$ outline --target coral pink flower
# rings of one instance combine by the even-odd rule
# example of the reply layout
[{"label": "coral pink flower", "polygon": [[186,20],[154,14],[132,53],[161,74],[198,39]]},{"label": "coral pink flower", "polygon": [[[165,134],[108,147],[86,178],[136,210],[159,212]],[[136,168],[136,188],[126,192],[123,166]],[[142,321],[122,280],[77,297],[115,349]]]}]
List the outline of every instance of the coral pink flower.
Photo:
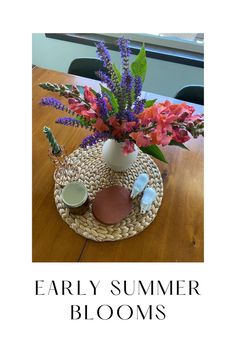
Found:
[{"label": "coral pink flower", "polygon": [[164,129],[165,126],[165,128],[170,130],[172,129],[171,127],[171,123],[172,123],[176,120],[176,116],[173,114],[168,114],[160,113],[162,114],[157,115],[156,119],[157,123],[161,125]]},{"label": "coral pink flower", "polygon": [[195,110],[193,106],[190,106],[185,103],[180,103],[182,104],[172,104],[169,106],[169,110],[170,114],[172,114],[176,116],[176,120],[181,121],[185,121],[185,119],[191,116]]},{"label": "coral pink flower", "polygon": [[187,122],[191,121],[194,122],[200,122],[204,121],[204,118],[202,114],[195,114],[197,115],[192,115],[187,117],[185,120]]},{"label": "coral pink flower", "polygon": [[98,115],[99,113],[99,111],[98,106],[96,102],[92,103],[91,104],[91,109],[94,110]]},{"label": "coral pink flower", "polygon": [[155,144],[164,146],[169,144],[172,139],[172,134],[168,134],[168,131],[164,128],[160,127],[162,126],[157,126],[157,128],[151,133],[150,133],[152,144]]},{"label": "coral pink flower", "polygon": [[82,110],[80,114],[86,118],[88,119],[92,119],[97,117],[97,115],[94,111],[90,110],[84,110],[83,112]]},{"label": "coral pink flower", "polygon": [[190,140],[190,137],[187,130],[177,127],[174,127],[173,130],[173,135],[172,139],[177,142],[181,143],[185,143],[186,141]]},{"label": "coral pink flower", "polygon": [[[99,113],[98,111],[97,98],[96,96],[88,86],[85,86],[84,89],[84,97],[86,101],[90,103],[92,109],[97,113]],[[109,101],[107,97],[104,97],[108,111],[110,111],[112,108],[111,103],[110,105]]]},{"label": "coral pink flower", "polygon": [[78,114],[81,114],[82,111],[87,110],[86,104],[85,106],[83,103],[76,102],[78,103],[73,103],[69,105],[69,108]]},{"label": "coral pink flower", "polygon": [[108,119],[109,123],[112,127],[118,127],[119,125],[119,124],[116,117],[114,116],[113,116]]},{"label": "coral pink flower", "polygon": [[123,132],[120,126],[116,126],[118,127],[114,127],[112,131],[112,134],[114,138],[121,139],[122,137]]},{"label": "coral pink flower", "polygon": [[90,104],[91,108],[88,108],[85,103],[79,101],[73,98],[68,98],[69,108],[75,112],[79,115],[83,115],[87,118],[93,118],[97,117],[98,113],[98,107],[96,101],[96,97],[90,90],[86,85],[85,88],[85,95],[86,99]]},{"label": "coral pink flower", "polygon": [[88,86],[85,86],[84,89],[84,96],[85,100],[89,102],[90,103],[94,103],[96,101],[96,97],[95,95]]},{"label": "coral pink flower", "polygon": [[124,121],[121,123],[119,123],[119,122],[115,116],[111,116],[108,121],[110,126],[112,127],[112,135],[116,138],[121,138],[122,136],[123,135],[128,133],[132,131],[133,129],[137,124],[136,122],[130,122]]},{"label": "coral pink flower", "polygon": [[147,125],[152,122],[155,122],[158,112],[158,105],[154,105],[154,106],[147,108],[141,113],[138,116],[138,117],[140,120],[142,125]]},{"label": "coral pink flower", "polygon": [[142,147],[149,146],[151,143],[151,138],[148,136],[144,134],[145,133],[141,131],[139,132],[134,132],[128,135],[136,141],[137,146]]},{"label": "coral pink flower", "polygon": [[116,138],[120,138],[122,134],[122,128],[121,130],[120,125],[116,117],[114,116],[113,116],[108,119],[109,124],[112,128],[112,135]]},{"label": "coral pink flower", "polygon": [[122,122],[121,127],[122,131],[125,133],[130,133],[137,124],[137,123],[133,121],[131,122]]},{"label": "coral pink flower", "polygon": [[130,153],[134,152],[135,150],[134,146],[135,147],[134,143],[128,140],[125,140],[122,150],[124,154],[124,155],[128,155]]},{"label": "coral pink flower", "polygon": [[69,98],[68,100],[68,104],[70,104],[70,105],[79,103],[79,101],[77,99],[73,98]]},{"label": "coral pink flower", "polygon": [[95,111],[97,113],[98,113],[97,98],[96,96],[88,86],[85,86],[84,89],[84,97],[87,102],[90,103],[91,107],[91,109]]},{"label": "coral pink flower", "polygon": [[101,118],[97,118],[95,125],[95,129],[100,132],[108,131],[109,129],[109,127],[105,124]]},{"label": "coral pink flower", "polygon": [[[150,128],[149,133],[144,134],[138,133],[132,133],[132,137],[136,140],[138,146],[145,146],[144,143],[149,136],[152,144],[156,144],[164,146],[169,144],[173,138],[177,142],[184,143],[190,139],[187,129],[188,125],[199,121],[199,123],[203,119],[201,115],[193,115],[194,111],[195,111],[194,107],[190,106],[185,103],[177,104],[173,104],[169,101],[164,101],[166,102],[158,103],[150,107],[145,109],[142,113],[138,115],[140,122],[141,128],[144,127]],[[178,127],[179,123],[184,127]]]}]

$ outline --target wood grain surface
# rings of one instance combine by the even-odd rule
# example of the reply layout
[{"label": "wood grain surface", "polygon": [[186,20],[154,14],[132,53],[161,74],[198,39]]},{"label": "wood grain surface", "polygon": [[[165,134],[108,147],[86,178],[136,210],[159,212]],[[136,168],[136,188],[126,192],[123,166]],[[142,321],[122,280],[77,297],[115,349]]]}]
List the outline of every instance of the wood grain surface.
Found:
[{"label": "wood grain surface", "polygon": [[[155,220],[149,227],[137,236],[121,241],[98,243],[84,238],[75,233],[61,218],[56,209],[53,193],[54,187],[53,173],[54,167],[48,156],[48,144],[42,131],[44,125],[50,126],[60,145],[64,145],[68,154],[77,148],[83,138],[89,133],[82,128],[64,127],[55,123],[55,118],[65,116],[64,112],[59,111],[49,107],[42,107],[39,103],[41,98],[45,96],[59,97],[55,94],[50,93],[42,89],[37,85],[41,82],[53,82],[57,83],[87,85],[97,90],[100,85],[97,81],[36,67],[32,70],[33,92],[32,157],[33,178],[32,233],[33,239],[32,258],[33,262],[203,262],[203,256],[203,138],[193,139],[186,144],[191,151],[183,150],[173,146],[162,148],[169,163],[165,164],[157,160],[155,160],[162,174],[164,183],[164,196],[161,207]],[[156,96],[158,100],[166,99],[177,101],[170,98],[144,92],[144,97],[150,99]],[[195,105],[198,112],[203,112],[203,106]]]}]

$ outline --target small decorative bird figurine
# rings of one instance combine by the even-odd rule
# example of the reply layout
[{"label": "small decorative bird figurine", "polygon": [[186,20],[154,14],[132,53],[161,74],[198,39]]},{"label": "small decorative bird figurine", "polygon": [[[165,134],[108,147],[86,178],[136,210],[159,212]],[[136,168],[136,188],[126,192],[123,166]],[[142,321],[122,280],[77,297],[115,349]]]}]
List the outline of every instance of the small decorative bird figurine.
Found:
[{"label": "small decorative bird figurine", "polygon": [[138,194],[142,193],[147,184],[148,184],[149,178],[148,174],[144,173],[141,173],[136,179],[133,186],[131,194],[131,198],[134,199]]},{"label": "small decorative bird figurine", "polygon": [[140,205],[141,209],[141,214],[143,214],[150,210],[151,208],[152,203],[154,202],[157,196],[157,192],[152,188],[151,187],[147,187],[144,191],[141,201]]}]

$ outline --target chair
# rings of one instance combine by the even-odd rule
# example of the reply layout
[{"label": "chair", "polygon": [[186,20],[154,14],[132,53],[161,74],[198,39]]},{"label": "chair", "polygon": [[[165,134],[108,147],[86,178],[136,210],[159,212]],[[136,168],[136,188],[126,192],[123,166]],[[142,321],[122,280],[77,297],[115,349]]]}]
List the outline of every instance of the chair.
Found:
[{"label": "chair", "polygon": [[190,85],[182,88],[175,96],[175,98],[181,100],[181,101],[185,101],[197,104],[204,105],[204,86],[200,85]]},{"label": "chair", "polygon": [[107,69],[103,67],[103,64],[101,60],[94,58],[77,58],[72,61],[69,67],[68,72],[70,74],[98,80],[98,78],[95,73],[96,71],[101,70],[107,73]]}]

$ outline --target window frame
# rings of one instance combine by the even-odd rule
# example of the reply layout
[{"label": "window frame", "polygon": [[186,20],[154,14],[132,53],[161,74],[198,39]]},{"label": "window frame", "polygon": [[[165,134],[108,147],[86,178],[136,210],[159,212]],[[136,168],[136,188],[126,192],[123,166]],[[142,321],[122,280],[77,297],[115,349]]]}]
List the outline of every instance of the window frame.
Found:
[{"label": "window frame", "polygon": [[[171,39],[166,36],[159,36],[154,34],[138,33],[126,33],[128,34],[120,33],[103,33],[105,36],[118,38],[122,36],[132,41],[136,41],[142,43],[155,45],[169,48],[178,49],[186,51],[199,53],[203,54],[204,52],[204,44],[202,44],[185,40]],[[175,34],[178,35],[178,33]]]},{"label": "window frame", "polygon": [[[177,48],[172,48],[148,43],[144,43],[147,57],[176,63],[181,64],[188,65],[196,67],[204,68],[204,54],[185,50]],[[116,33],[115,35],[111,34],[97,33],[45,33],[46,38],[67,41],[80,44],[91,46],[95,46],[101,40],[105,41],[108,49],[116,51],[120,51],[116,42],[118,37],[122,35],[126,36],[128,34],[121,33],[123,34]],[[137,55],[143,43],[143,42],[132,40],[131,39],[130,44],[131,54]]]}]

